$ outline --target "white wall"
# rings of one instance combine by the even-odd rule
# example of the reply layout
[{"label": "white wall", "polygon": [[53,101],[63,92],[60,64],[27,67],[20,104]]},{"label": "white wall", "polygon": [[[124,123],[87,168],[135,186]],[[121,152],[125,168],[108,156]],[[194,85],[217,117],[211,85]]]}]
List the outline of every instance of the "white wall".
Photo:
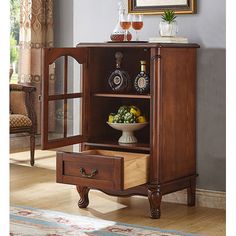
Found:
[{"label": "white wall", "polygon": [[[54,4],[55,6],[55,46],[74,46],[79,42],[94,42],[92,41],[101,42],[108,41],[111,33],[117,21],[118,17],[117,7],[118,0],[75,0],[56,0]],[[226,48],[226,12],[225,1],[219,0],[203,0],[205,1],[196,0],[198,13],[193,15],[178,15],[179,35],[188,37],[191,42],[196,42],[200,44],[202,48]],[[141,33],[142,40],[147,40],[149,37],[156,36],[158,31],[158,25],[161,18],[157,15],[146,15],[144,18],[144,27]],[[127,4],[126,0],[123,1]]]},{"label": "white wall", "polygon": [[[225,36],[226,32],[225,25],[226,20],[225,17],[225,1],[219,0],[203,0],[205,1],[196,0],[198,4],[198,14],[182,15],[178,15],[177,19],[179,26],[179,35],[188,37],[190,41],[199,43],[202,48],[225,48],[226,42]],[[102,41],[108,41],[110,34],[115,26],[118,18],[117,6],[118,0],[101,0],[97,1],[93,0],[76,0],[74,3],[74,44],[75,44],[81,41]],[[141,38],[146,41],[150,37],[158,35],[158,25],[161,19],[161,17],[157,15],[144,15],[144,27],[141,33]],[[127,0],[123,1],[127,4]]]},{"label": "white wall", "polygon": [[68,47],[73,45],[73,0],[55,0],[54,3],[54,46],[57,47]]}]

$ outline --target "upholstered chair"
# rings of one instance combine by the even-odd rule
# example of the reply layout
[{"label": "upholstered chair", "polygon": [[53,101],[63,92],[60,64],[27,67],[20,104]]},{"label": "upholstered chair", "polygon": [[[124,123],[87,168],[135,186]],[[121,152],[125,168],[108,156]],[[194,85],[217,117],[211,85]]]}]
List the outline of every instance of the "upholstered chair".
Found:
[{"label": "upholstered chair", "polygon": [[32,167],[34,164],[35,140],[36,124],[36,115],[34,110],[33,101],[33,93],[36,89],[35,87],[27,85],[19,84],[10,84],[10,124],[9,122],[10,128],[10,134],[23,133],[28,133],[30,136],[30,163]]}]

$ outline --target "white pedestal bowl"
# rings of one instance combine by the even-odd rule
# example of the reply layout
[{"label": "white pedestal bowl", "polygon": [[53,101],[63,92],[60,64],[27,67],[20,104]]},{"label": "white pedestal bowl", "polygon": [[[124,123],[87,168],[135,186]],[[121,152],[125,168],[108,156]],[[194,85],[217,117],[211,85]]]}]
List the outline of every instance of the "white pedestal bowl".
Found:
[{"label": "white pedestal bowl", "polygon": [[111,123],[107,122],[108,125],[113,128],[117,130],[118,130],[122,131],[122,135],[117,142],[127,144],[136,143],[138,142],[137,138],[134,135],[134,131],[138,130],[144,127],[148,124],[148,122],[142,123]]}]

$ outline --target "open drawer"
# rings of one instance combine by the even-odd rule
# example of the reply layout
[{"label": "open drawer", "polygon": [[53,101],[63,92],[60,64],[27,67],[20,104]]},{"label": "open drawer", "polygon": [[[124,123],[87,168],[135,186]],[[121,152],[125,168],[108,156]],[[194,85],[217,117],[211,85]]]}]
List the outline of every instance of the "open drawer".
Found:
[{"label": "open drawer", "polygon": [[148,174],[149,154],[132,153],[124,152],[113,151],[103,150],[88,150],[80,153],[66,152],[57,152],[57,182],[61,183],[77,185],[91,187],[100,189],[123,190],[140,185],[144,184],[148,182]]}]

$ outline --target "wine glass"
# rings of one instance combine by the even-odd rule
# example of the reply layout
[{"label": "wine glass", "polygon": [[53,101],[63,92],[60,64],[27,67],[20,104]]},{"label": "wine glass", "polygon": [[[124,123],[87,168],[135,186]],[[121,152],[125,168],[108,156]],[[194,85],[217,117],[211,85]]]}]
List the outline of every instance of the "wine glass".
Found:
[{"label": "wine glass", "polygon": [[143,15],[138,14],[134,14],[136,15],[133,15],[132,22],[132,28],[135,30],[136,34],[136,41],[139,41],[139,38],[138,31],[142,29],[143,27]]},{"label": "wine glass", "polygon": [[125,30],[124,41],[128,41],[128,31],[131,26],[131,16],[130,14],[122,13],[120,16],[120,24],[122,28],[123,29]]}]

